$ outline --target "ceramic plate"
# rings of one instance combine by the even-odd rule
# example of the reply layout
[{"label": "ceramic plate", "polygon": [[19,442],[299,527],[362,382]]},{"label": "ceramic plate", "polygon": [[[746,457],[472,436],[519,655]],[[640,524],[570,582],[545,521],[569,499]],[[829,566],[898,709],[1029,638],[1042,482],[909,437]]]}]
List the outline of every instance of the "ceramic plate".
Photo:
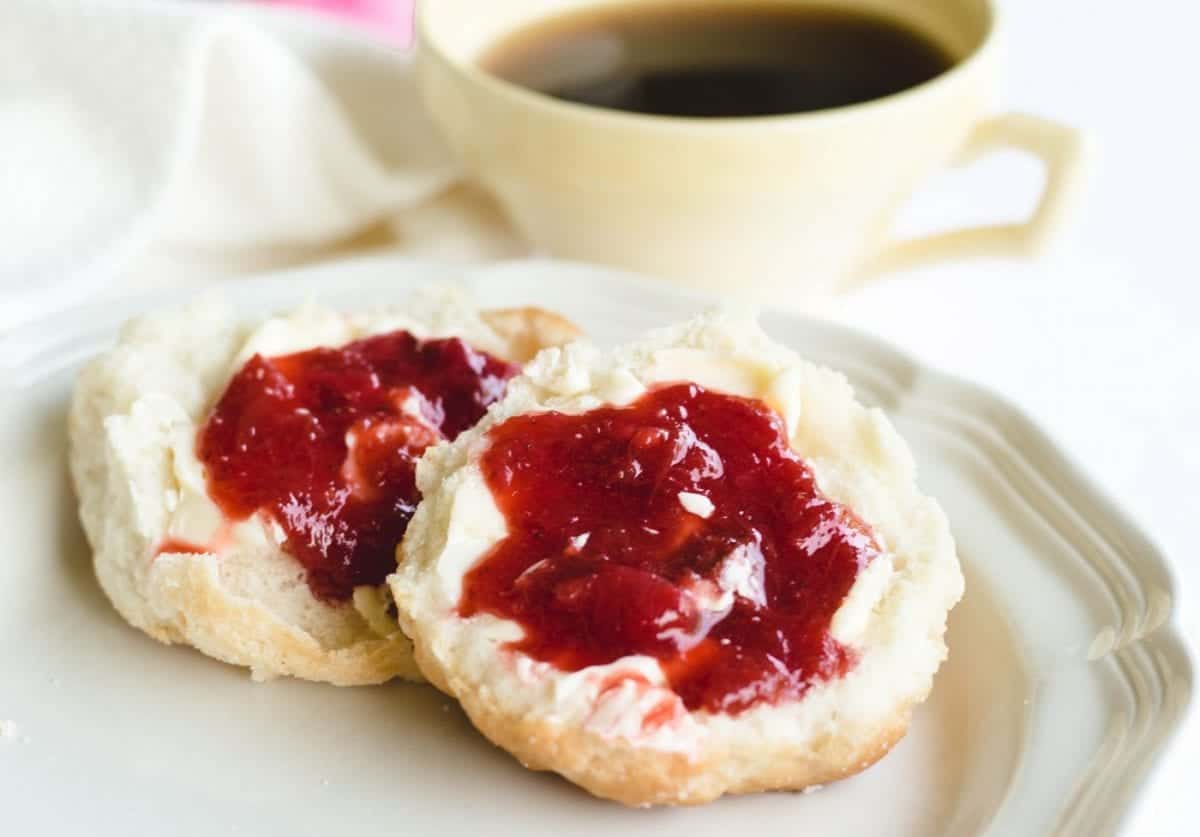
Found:
[{"label": "ceramic plate", "polygon": [[[951,518],[967,577],[967,594],[950,619],[950,657],[906,739],[886,759],[859,776],[811,794],[769,794],[724,800],[702,809],[633,811],[591,798],[553,775],[529,773],[474,733],[454,704],[429,688],[401,685],[343,690],[285,679],[257,685],[243,672],[182,648],[163,647],[128,627],[112,612],[93,578],[64,465],[64,411],[78,364],[109,344],[120,321],[141,310],[181,301],[178,293],[119,301],[59,315],[0,340],[0,720],[16,722],[15,733],[0,740],[0,812],[8,833],[164,834],[348,834],[531,835],[731,835],[753,822],[754,835],[1101,835],[1115,832],[1187,707],[1193,674],[1187,653],[1170,621],[1174,592],[1164,559],[1122,512],[1101,496],[1034,426],[1011,407],[973,386],[926,369],[877,341],[830,324],[781,315],[765,317],[767,330],[810,358],[845,372],[864,399],[885,408],[915,450],[924,489],[939,498]],[[312,296],[345,308],[400,300],[414,284],[458,278],[490,305],[533,303],[560,310],[606,344],[689,315],[706,303],[665,288],[596,269],[543,262],[513,263],[471,271],[408,261],[365,261],[230,283],[224,290],[249,317],[293,306]]]}]

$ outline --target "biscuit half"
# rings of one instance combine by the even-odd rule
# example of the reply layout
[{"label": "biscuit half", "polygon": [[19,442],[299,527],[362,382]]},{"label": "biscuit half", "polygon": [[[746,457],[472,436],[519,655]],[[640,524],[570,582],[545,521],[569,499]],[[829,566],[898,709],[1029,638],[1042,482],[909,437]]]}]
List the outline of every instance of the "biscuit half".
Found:
[{"label": "biscuit half", "polygon": [[215,300],[134,320],[124,328],[115,347],[90,363],[77,379],[69,414],[69,460],[84,529],[93,549],[96,574],[109,600],[129,623],[161,642],[190,645],[219,660],[249,668],[257,679],[284,675],[343,685],[377,684],[396,677],[420,680],[409,641],[397,625],[388,588],[356,588],[352,601],[331,604],[313,597],[300,564],[286,553],[260,514],[237,526],[233,543],[218,554],[163,551],[163,544],[197,530],[210,531],[220,523],[220,512],[207,496],[203,471],[194,453],[198,428],[234,373],[255,353],[272,356],[343,343],[402,328],[421,338],[456,336],[507,361],[525,363],[541,348],[575,338],[576,327],[555,314],[534,307],[479,311],[457,291],[419,293],[405,306],[348,315],[313,306],[251,325],[239,324],[228,307]]},{"label": "biscuit half", "polygon": [[[938,504],[919,490],[910,450],[881,412],[860,405],[843,376],[805,361],[767,337],[751,319],[713,313],[607,353],[579,343],[541,353],[479,424],[452,443],[429,450],[417,468],[423,499],[401,546],[398,572],[389,579],[404,629],[414,641],[416,662],[431,683],[457,699],[479,731],[531,769],[554,771],[596,795],[631,805],[704,803],[727,793],[803,788],[850,776],[878,760],[905,734],[914,707],[925,699],[946,652],[944,635],[948,613],[963,593],[963,580],[947,520]],[[779,414],[792,449],[804,459],[823,495],[849,508],[872,532],[880,552],[859,572],[830,622],[829,634],[854,653],[856,662],[844,675],[814,684],[798,698],[760,703],[733,714],[685,707],[655,657],[637,654],[568,672],[516,648],[525,635],[523,625],[490,612],[462,613],[463,580],[506,536],[509,527],[480,468],[491,430],[514,417],[551,411],[576,415],[604,406],[630,404],[656,385],[682,381],[730,395],[760,399]]]}]

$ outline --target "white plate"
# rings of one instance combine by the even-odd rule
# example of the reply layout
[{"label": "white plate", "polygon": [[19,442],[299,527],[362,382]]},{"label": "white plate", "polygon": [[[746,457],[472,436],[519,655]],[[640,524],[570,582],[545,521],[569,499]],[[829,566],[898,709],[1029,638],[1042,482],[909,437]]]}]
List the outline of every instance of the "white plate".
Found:
[{"label": "white plate", "polygon": [[[990,394],[917,365],[886,345],[830,324],[779,315],[766,317],[767,329],[809,357],[846,372],[862,397],[887,409],[916,452],[924,488],[939,498],[953,521],[969,589],[950,621],[951,656],[908,736],[890,756],[862,775],[810,795],[770,794],[722,801],[703,809],[632,811],[593,799],[553,776],[529,773],[475,734],[451,702],[428,688],[400,685],[346,690],[287,680],[254,685],[244,672],[181,648],[163,647],[129,628],[110,609],[93,579],[64,466],[64,408],[76,366],[111,341],[116,325],[134,312],[180,299],[177,293],[128,300],[62,314],[0,340],[0,719],[18,723],[17,736],[0,740],[0,813],[6,833],[165,834],[462,834],[717,835],[728,837],[752,822],[755,835],[1100,835],[1115,832],[1149,769],[1180,722],[1190,695],[1193,668],[1169,619],[1175,593],[1163,558],[1135,526],[1094,490],[1029,421]],[[433,280],[461,278],[488,304],[535,303],[561,310],[602,342],[618,341],[697,311],[704,303],[666,288],[591,268],[528,261],[470,271],[422,263],[378,260],[334,265],[231,284],[226,289],[249,317],[292,306],[313,294],[346,309],[401,299],[411,286]]]}]

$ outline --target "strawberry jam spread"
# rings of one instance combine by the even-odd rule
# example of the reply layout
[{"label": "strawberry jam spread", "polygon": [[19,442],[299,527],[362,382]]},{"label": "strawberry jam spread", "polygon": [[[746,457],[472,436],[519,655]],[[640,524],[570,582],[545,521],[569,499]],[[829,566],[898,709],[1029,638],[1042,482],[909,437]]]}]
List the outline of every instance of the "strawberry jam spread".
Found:
[{"label": "strawberry jam spread", "polygon": [[155,555],[166,554],[203,554],[211,550],[209,546],[195,544],[188,541],[176,538],[167,538],[159,543],[155,551]]},{"label": "strawberry jam spread", "polygon": [[452,439],[478,421],[491,403],[499,399],[519,367],[477,351],[458,339],[419,340],[407,332],[399,331],[356,341],[338,349],[320,348],[280,357],[253,356],[233,378],[198,435],[197,453],[206,470],[209,495],[229,518],[239,520],[261,512],[284,531],[283,546],[304,568],[313,595],[325,601],[347,601],[357,585],[380,585],[395,567],[394,553],[419,500],[414,468],[424,449],[443,439]]},{"label": "strawberry jam spread", "polygon": [[879,551],[871,534],[850,510],[822,495],[808,466],[790,449],[782,419],[761,401],[721,394],[687,383],[653,388],[630,406],[600,408],[577,416],[551,412],[514,417],[492,429],[480,468],[508,524],[508,535],[466,575],[458,611],[464,616],[485,612],[520,623],[525,635],[509,647],[569,672],[636,654],[657,657],[670,685],[688,709],[736,714],[758,704],[800,698],[812,684],[841,676],[854,665],[854,653],[831,636],[830,622],[861,571]]}]

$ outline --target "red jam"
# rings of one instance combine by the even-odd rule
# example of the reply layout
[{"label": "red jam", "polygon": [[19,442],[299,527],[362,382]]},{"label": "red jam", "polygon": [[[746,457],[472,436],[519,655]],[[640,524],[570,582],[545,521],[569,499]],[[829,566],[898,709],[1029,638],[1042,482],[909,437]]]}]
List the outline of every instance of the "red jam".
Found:
[{"label": "red jam", "polygon": [[321,348],[280,357],[253,356],[234,377],[199,434],[197,452],[206,469],[209,494],[229,519],[243,519],[260,512],[283,528],[285,549],[303,565],[313,595],[325,601],[347,601],[357,585],[380,585],[395,567],[394,552],[419,501],[414,468],[424,449],[443,439],[452,439],[479,420],[489,405],[501,397],[518,367],[477,351],[458,339],[419,340],[403,330],[354,342],[338,349]]},{"label": "red jam", "polygon": [[154,552],[155,557],[164,554],[194,554],[199,555],[210,551],[210,548],[181,539],[171,537],[163,540],[157,546]]},{"label": "red jam", "polygon": [[[823,496],[806,464],[790,449],[782,419],[761,401],[711,392],[690,383],[656,387],[630,406],[597,409],[580,415],[545,413],[515,417],[494,428],[480,465],[508,525],[509,534],[465,576],[459,611],[464,616],[485,612],[520,623],[526,635],[510,647],[568,672],[638,653],[658,658],[671,686],[688,709],[736,714],[761,702],[775,703],[801,697],[812,684],[841,676],[855,663],[854,653],[830,635],[830,622],[862,569],[879,553],[872,535],[850,510]],[[712,506],[709,516],[703,500],[689,511],[680,500],[681,491],[705,496]]]}]

